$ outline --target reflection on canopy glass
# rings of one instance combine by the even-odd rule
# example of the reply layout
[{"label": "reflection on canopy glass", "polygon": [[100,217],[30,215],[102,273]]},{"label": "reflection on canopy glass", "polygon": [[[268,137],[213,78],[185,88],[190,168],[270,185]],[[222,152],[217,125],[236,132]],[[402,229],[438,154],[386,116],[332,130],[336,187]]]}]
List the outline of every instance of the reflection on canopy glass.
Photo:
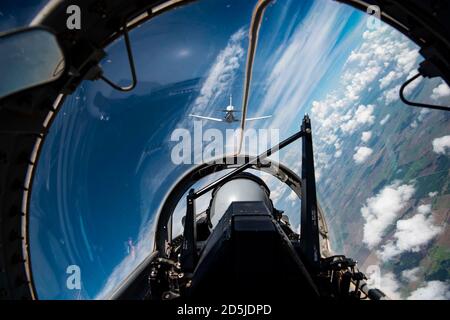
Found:
[{"label": "reflection on canopy glass", "polygon": [[[448,180],[450,161],[438,143],[443,136],[450,134],[449,114],[406,108],[398,99],[398,88],[417,68],[422,59],[416,46],[399,33],[386,25],[369,23],[366,14],[333,1],[318,0],[274,2],[267,8],[262,22],[254,64],[247,116],[274,115],[271,119],[246,124],[247,130],[275,129],[282,140],[298,130],[305,112],[312,118],[319,198],[327,217],[334,252],[357,258],[364,272],[368,266],[378,266],[396,286],[382,289],[393,298],[407,298],[414,295],[413,289],[437,280],[441,285],[450,278],[444,268],[448,249],[448,228],[440,228],[448,211]],[[32,268],[39,298],[106,298],[117,286],[153,249],[153,228],[161,202],[174,183],[195,164],[206,160],[201,151],[205,139],[192,139],[187,155],[190,164],[174,164],[170,156],[177,142],[171,139],[176,128],[194,132],[196,121],[188,116],[194,114],[217,118],[232,96],[237,109],[241,107],[250,22],[255,1],[206,0],[196,2],[156,17],[130,33],[139,81],[137,89],[127,94],[114,91],[102,82],[86,82],[66,100],[45,142],[34,183],[30,212],[30,236]],[[103,62],[105,74],[116,83],[128,85],[129,71],[123,40],[119,40],[107,48],[108,56]],[[278,182],[266,179],[276,208],[292,213],[290,220],[297,230],[301,202],[290,190]],[[411,86],[408,95],[420,101],[450,102],[439,80],[427,81],[420,79]],[[281,152],[279,161],[300,175],[300,144],[296,143]],[[81,290],[70,290],[66,287],[67,269],[71,265],[79,265],[82,276]],[[239,128],[241,123],[202,121],[202,130],[215,129],[226,135],[226,130]],[[406,235],[426,225],[427,236],[415,242],[397,229],[399,220],[407,229]],[[180,233],[183,204],[179,203],[173,224],[174,234]],[[396,210],[387,217],[382,203],[388,201]],[[416,270],[414,281],[401,276]],[[206,198],[199,211],[209,204]],[[256,153],[244,148],[244,153]]]}]

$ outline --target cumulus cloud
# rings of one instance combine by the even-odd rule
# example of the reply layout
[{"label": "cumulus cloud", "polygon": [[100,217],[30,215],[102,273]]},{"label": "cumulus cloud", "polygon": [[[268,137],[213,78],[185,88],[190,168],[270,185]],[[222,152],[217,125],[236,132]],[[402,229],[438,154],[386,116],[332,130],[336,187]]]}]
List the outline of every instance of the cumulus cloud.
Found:
[{"label": "cumulus cloud", "polygon": [[[423,80],[424,78],[421,76],[415,80],[406,87],[404,91],[405,95],[408,96],[412,94]],[[405,78],[409,79],[412,78],[417,72],[418,71],[414,70]]]},{"label": "cumulus cloud", "polygon": [[395,276],[393,273],[389,272],[390,273],[382,273],[379,280],[380,285],[379,289],[383,291],[389,298],[394,300],[398,300],[401,298],[399,293],[400,285]]},{"label": "cumulus cloud", "polygon": [[[349,56],[343,68],[338,87],[324,98],[319,101],[313,101],[311,114],[315,124],[315,137],[320,139],[322,143],[317,145],[317,151],[328,154],[330,161],[316,164],[320,171],[324,173],[333,167],[334,160],[341,157],[344,149],[354,148],[348,145],[352,140],[345,138],[361,130],[368,131],[375,121],[375,105],[361,106],[361,104],[366,103],[365,98],[370,91],[373,95],[378,88],[384,91],[378,93],[380,105],[384,103],[389,104],[399,100],[400,83],[407,79],[416,68],[420,55],[417,47],[401,34],[386,25],[382,25],[381,27],[364,33],[362,43]],[[390,119],[391,114],[384,115],[379,125],[384,126]],[[334,135],[337,136],[338,145],[328,138]],[[412,85],[416,86],[421,81],[415,81]]]},{"label": "cumulus cloud", "polygon": [[431,113],[431,110],[429,109],[422,109],[420,112],[418,119],[419,122],[423,122],[426,116]]},{"label": "cumulus cloud", "polygon": [[391,116],[390,115],[389,113],[388,115],[387,115],[380,121],[380,125],[383,126],[389,121]]},{"label": "cumulus cloud", "polygon": [[271,190],[271,198],[275,205],[277,205],[280,201],[284,199],[284,196],[287,190],[287,187],[283,184],[278,183],[278,182],[275,181],[270,185],[269,186]]},{"label": "cumulus cloud", "polygon": [[405,252],[418,252],[435,237],[442,232],[442,228],[434,224],[434,220],[431,215],[431,205],[423,205],[418,208],[418,214],[409,219],[404,220],[400,220],[397,222],[396,229],[394,236],[394,240],[390,241],[377,253],[381,259],[387,261]]},{"label": "cumulus cloud", "polygon": [[399,100],[399,94],[401,86],[399,85],[389,90],[386,90],[383,95],[386,106],[387,105],[391,104],[396,101]]},{"label": "cumulus cloud", "polygon": [[439,192],[435,191],[437,192],[431,192],[428,194],[430,198],[434,198],[434,197],[438,196]]},{"label": "cumulus cloud", "polygon": [[[367,71],[371,71],[375,68],[379,68],[376,76],[381,78],[378,81],[379,88],[384,91],[383,97],[386,104],[390,104],[399,100],[399,88],[398,81],[405,79],[410,76],[416,67],[420,55],[417,48],[412,47],[396,32],[384,25],[376,30],[368,31],[363,35],[365,41],[361,47],[350,56],[348,63],[353,64],[358,63],[358,66],[365,68]],[[410,94],[414,90],[421,81],[417,80],[408,88]]]},{"label": "cumulus cloud", "polygon": [[398,72],[394,71],[390,71],[386,76],[379,80],[380,84],[380,89],[382,90],[388,87],[394,81],[400,78],[401,78],[402,74]]},{"label": "cumulus cloud", "polygon": [[353,113],[349,112],[346,116],[349,120],[343,124],[342,124],[341,128],[344,133],[353,133],[357,130],[364,125],[369,124],[374,124],[375,117],[373,114],[375,106],[371,105],[366,106],[362,105]]},{"label": "cumulus cloud", "polygon": [[298,198],[297,194],[293,191],[289,194],[288,199],[288,200],[292,202],[293,203],[298,200]]},{"label": "cumulus cloud", "polygon": [[[265,91],[259,109],[261,114],[268,114],[277,106],[283,106],[284,112],[276,112],[271,120],[271,126],[275,128],[290,128],[294,123],[298,122],[298,118],[292,115],[298,113],[302,106],[302,101],[306,101],[315,91],[321,82],[327,75],[334,61],[346,49],[347,39],[339,41],[342,32],[346,26],[346,20],[349,16],[349,11],[332,3],[314,2],[313,6],[300,24],[282,21],[288,28],[284,35],[279,33],[279,39],[285,38],[273,53],[264,58],[264,65],[259,70],[266,80]],[[286,39],[285,34],[291,35]],[[299,112],[304,113],[304,109]],[[275,32],[279,29],[275,28]]]},{"label": "cumulus cloud", "polygon": [[370,131],[365,131],[367,132],[363,132],[362,135],[361,139],[363,143],[368,143],[372,137],[372,132]]},{"label": "cumulus cloud", "polygon": [[419,276],[418,276],[421,271],[421,268],[419,267],[411,269],[402,271],[402,275],[401,273],[403,279],[409,282],[415,282],[419,280]]},{"label": "cumulus cloud", "polygon": [[444,82],[442,82],[439,86],[434,89],[432,94],[431,97],[434,100],[438,100],[442,98],[450,97],[450,87]]},{"label": "cumulus cloud", "polygon": [[417,119],[413,121],[413,123],[411,125],[412,128],[417,128],[419,124],[423,122],[426,116],[431,113],[431,110],[427,109],[422,109]]},{"label": "cumulus cloud", "polygon": [[385,234],[387,228],[392,225],[400,213],[406,208],[414,193],[416,188],[412,185],[395,183],[386,187],[378,194],[374,197],[368,199],[365,206],[361,210],[362,215],[365,220],[363,242],[371,249],[380,244]]},{"label": "cumulus cloud", "polygon": [[403,271],[401,275],[403,281],[400,282],[392,272],[371,275],[367,282],[369,283],[376,283],[379,285],[379,289],[383,291],[390,299],[397,300],[406,298],[408,300],[450,300],[450,288],[448,283],[437,281],[423,282],[420,287],[412,292],[408,295],[401,295],[400,290],[404,283],[414,282],[418,281],[418,274],[421,270],[420,267]]},{"label": "cumulus cloud", "polygon": [[[398,57],[396,69],[401,72],[409,78],[410,78],[413,72],[414,72],[417,65],[417,62],[420,56],[419,51],[415,48],[408,48],[410,47],[402,49],[402,54]],[[403,45],[405,44],[401,44],[399,45]]]},{"label": "cumulus cloud", "polygon": [[445,155],[447,151],[450,147],[450,135],[448,136],[446,136],[433,140],[433,149],[435,153]]},{"label": "cumulus cloud", "polygon": [[208,72],[207,77],[201,88],[199,96],[195,100],[192,112],[196,112],[203,111],[208,106],[215,105],[219,97],[230,87],[234,80],[236,71],[239,69],[245,52],[242,43],[246,35],[245,29],[241,28],[231,36],[226,47],[223,49],[217,57],[214,63]]},{"label": "cumulus cloud", "polygon": [[[348,48],[353,45],[361,37],[361,28],[366,22],[362,19],[354,29],[343,38],[342,33],[347,26],[347,22],[351,15],[351,11],[332,2],[315,2],[299,25],[297,14],[293,19],[289,13],[283,21],[284,29],[283,34],[278,34],[279,28],[275,25],[270,38],[277,38],[278,45],[270,53],[260,52],[260,59],[256,59],[255,64],[258,68],[259,79],[264,79],[263,89],[250,97],[250,106],[254,99],[258,99],[259,114],[274,114],[273,118],[267,122],[271,128],[282,128],[287,133],[297,129],[299,119],[310,107],[311,98],[316,95],[319,84],[324,83],[329,77],[330,72],[334,72],[334,64],[337,60],[342,61],[348,57]],[[365,90],[368,81],[375,78],[379,68],[375,68],[370,73],[360,69],[357,76],[348,73],[342,92],[346,92],[349,98],[341,99],[337,98],[329,103],[325,101],[313,103],[313,109],[320,114],[320,118],[316,117],[315,112],[310,112],[314,125],[314,138],[316,142],[316,180],[320,180],[324,169],[343,154],[341,135],[341,126],[351,120],[350,131],[372,121],[374,107],[365,106],[360,109],[359,113],[355,116],[356,110],[360,104],[354,99]],[[249,127],[262,125],[261,121],[247,124]],[[274,112],[274,108],[283,107],[284,112]],[[328,145],[337,147],[333,150],[323,150]],[[336,108],[336,113],[330,111]],[[364,120],[365,115],[368,119]]]},{"label": "cumulus cloud", "polygon": [[440,281],[430,281],[423,286],[419,288],[413,292],[411,294],[408,298],[408,300],[450,300],[450,292],[448,284]]},{"label": "cumulus cloud", "polygon": [[420,205],[417,210],[419,214],[426,215],[430,214],[432,211],[432,206],[429,204],[425,205]]},{"label": "cumulus cloud", "polygon": [[353,157],[353,158],[356,164],[360,164],[365,163],[368,159],[373,153],[373,150],[369,148],[365,147],[358,147],[357,149],[356,147],[356,152]]}]

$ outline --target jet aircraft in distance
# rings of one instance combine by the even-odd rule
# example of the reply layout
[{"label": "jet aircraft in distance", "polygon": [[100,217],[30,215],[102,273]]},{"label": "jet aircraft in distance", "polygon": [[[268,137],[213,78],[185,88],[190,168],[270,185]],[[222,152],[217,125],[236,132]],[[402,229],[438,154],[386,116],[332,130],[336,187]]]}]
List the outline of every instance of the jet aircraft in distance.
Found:
[{"label": "jet aircraft in distance", "polygon": [[[190,114],[189,116],[195,118],[219,122],[224,122],[229,123],[240,122],[241,120],[237,118],[235,113],[239,113],[242,111],[238,110],[235,110],[235,108],[232,101],[232,97],[230,94],[230,101],[229,106],[226,107],[226,109],[220,111],[225,113],[224,117],[220,119],[221,118],[217,118],[202,116]],[[244,120],[246,121],[254,121],[268,119],[272,117],[272,115],[268,116],[258,117],[252,118],[248,118]]]}]

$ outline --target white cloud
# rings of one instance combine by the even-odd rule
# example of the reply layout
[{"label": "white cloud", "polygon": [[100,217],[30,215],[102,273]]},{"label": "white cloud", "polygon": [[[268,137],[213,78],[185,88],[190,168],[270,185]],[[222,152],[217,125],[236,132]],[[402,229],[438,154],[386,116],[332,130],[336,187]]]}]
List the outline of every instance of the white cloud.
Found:
[{"label": "white cloud", "polygon": [[442,82],[439,86],[434,89],[431,98],[434,100],[438,100],[442,98],[449,97],[450,95],[450,87],[444,82]]},{"label": "white cloud", "polygon": [[403,50],[402,50],[401,54],[398,58],[397,65],[397,70],[403,71],[403,75],[408,75],[409,78],[411,74],[417,66],[417,60],[419,59],[420,55],[418,50],[414,48],[407,48]]},{"label": "white cloud", "polygon": [[[450,289],[448,283],[437,281],[431,281],[422,284],[420,288],[412,292],[407,296],[406,300],[450,300]],[[384,292],[387,296],[389,298],[393,300],[399,300],[406,297],[400,294],[400,289],[402,285],[396,277],[394,273],[390,272],[385,273],[375,273],[369,277],[367,283],[373,285],[374,283],[378,284],[380,290]],[[402,282],[406,282],[409,283],[418,281],[418,275],[421,271],[420,267],[409,270],[402,271]]]},{"label": "white cloud", "polygon": [[374,197],[368,199],[365,206],[361,210],[362,215],[365,220],[363,242],[371,249],[380,244],[387,228],[392,225],[399,214],[406,208],[414,193],[415,189],[413,185],[400,185],[399,183],[395,183],[386,187],[378,194]]},{"label": "white cloud", "polygon": [[398,72],[394,71],[391,71],[383,78],[379,80],[380,84],[380,89],[382,90],[389,86],[392,82],[400,78],[401,78],[402,74]]},{"label": "white cloud", "polygon": [[[423,77],[421,76],[415,80],[406,87],[404,91],[405,95],[408,96],[414,92],[415,90],[423,80]],[[412,78],[417,72],[418,71],[413,70],[406,78],[408,79]]]},{"label": "white cloud", "polygon": [[427,109],[422,109],[417,119],[415,119],[411,125],[410,124],[411,128],[416,129],[424,120],[427,115],[431,113],[431,110]]},{"label": "white cloud", "polygon": [[[287,190],[287,189],[286,185],[278,183],[278,181],[270,180],[273,181],[269,187],[271,191],[270,196],[274,204],[277,205],[280,201],[284,199],[284,196]],[[275,184],[276,182],[276,186]]]},{"label": "white cloud", "polygon": [[428,194],[430,198],[434,198],[434,197],[438,196],[439,192],[435,191],[437,192],[431,192]]},{"label": "white cloud", "polygon": [[241,28],[231,36],[226,47],[220,52],[211,68],[207,73],[207,77],[201,88],[199,96],[195,100],[192,110],[193,113],[203,111],[206,107],[215,105],[218,98],[230,87],[234,80],[236,71],[238,70],[245,52],[241,42],[246,36],[245,28]]},{"label": "white cloud", "polygon": [[390,120],[391,115],[390,114],[386,115],[380,122],[380,125],[383,126]]},{"label": "white cloud", "polygon": [[385,245],[377,253],[381,259],[387,261],[405,252],[419,252],[423,246],[427,244],[440,233],[442,232],[442,228],[434,224],[434,220],[431,215],[431,205],[423,205],[418,208],[418,214],[409,219],[403,220],[399,220],[397,223],[394,239],[390,241]]},{"label": "white cloud", "polygon": [[[243,46],[243,41],[246,35],[245,29],[241,28],[231,36],[226,46],[218,55],[212,66],[208,72],[199,94],[193,104],[191,112],[195,113],[202,111],[209,106],[216,106],[216,100],[230,88],[236,76],[236,72],[240,67],[245,52]],[[133,258],[130,254],[120,264],[116,266],[111,274],[96,297],[96,299],[105,299],[121,284],[124,279],[132,273],[145,258],[149,256],[153,249],[153,240],[154,234],[152,220],[141,229],[135,249],[135,254]],[[178,126],[183,127],[183,125]]]},{"label": "white cloud", "polygon": [[413,292],[411,294],[408,298],[408,300],[450,300],[450,293],[448,284],[440,281],[430,281],[423,286],[419,288]]},{"label": "white cloud", "polygon": [[[410,293],[406,300],[450,300],[450,288],[447,282],[435,281],[431,281],[422,284],[421,287]],[[398,300],[402,299],[402,295],[400,293],[401,284],[397,279],[394,273],[388,272],[389,273],[374,274],[373,277],[378,277],[376,280],[369,276],[368,283],[372,283],[374,282],[379,283],[379,289],[385,293],[387,297],[393,300]],[[402,279],[408,282],[416,282],[418,279],[417,274],[420,273],[420,267],[402,272]]]},{"label": "white cloud", "polygon": [[380,74],[382,70],[381,66],[370,64],[364,68],[360,69],[353,73],[348,72],[343,74],[343,78],[349,83],[346,87],[346,94],[347,98],[351,101],[355,101],[361,98],[361,94],[368,89],[370,85]]},{"label": "white cloud", "polygon": [[419,267],[408,270],[404,270],[402,273],[402,278],[407,281],[410,282],[416,282],[419,280],[419,276],[418,276],[421,271],[421,268]]},{"label": "white cloud", "polygon": [[289,200],[293,202],[298,200],[298,196],[297,195],[293,190],[288,197],[288,201]]},{"label": "white cloud", "polygon": [[431,110],[429,109],[422,109],[420,112],[418,119],[419,122],[423,122],[426,116],[431,113]]},{"label": "white cloud", "polygon": [[379,289],[388,296],[388,298],[395,300],[399,300],[400,299],[400,295],[398,292],[400,288],[400,286],[394,274],[389,272],[390,273],[382,273],[380,279],[379,278],[380,288],[377,289]]},{"label": "white cloud", "polygon": [[[285,112],[276,112],[271,121],[271,127],[278,128],[289,128],[300,119],[294,115],[305,112],[302,108],[302,101],[306,101],[315,91],[328,72],[335,59],[346,49],[350,36],[341,42],[337,40],[346,26],[345,20],[349,17],[349,11],[333,3],[315,2],[301,24],[282,22],[289,27],[285,34],[291,34],[287,38],[280,35],[280,39],[286,38],[278,47],[274,49],[272,54],[264,58],[263,66],[258,70],[266,80],[264,94],[258,111],[262,114],[268,114],[278,106],[282,106]],[[255,63],[258,64],[258,58]]]},{"label": "white cloud", "polygon": [[428,205],[420,205],[417,210],[419,214],[426,215],[430,214],[432,211],[432,207],[429,203]]},{"label": "white cloud", "polygon": [[388,105],[399,100],[399,94],[401,86],[399,85],[397,86],[384,92],[383,96],[385,100],[385,104]]},{"label": "white cloud", "polygon": [[371,131],[367,131],[362,133],[362,137],[361,139],[363,143],[368,143],[372,137],[372,133]]},{"label": "white cloud", "polygon": [[294,191],[291,191],[291,192],[287,198],[288,202],[289,202],[291,207],[295,207],[296,203],[300,200],[299,199],[297,195]]},{"label": "white cloud", "polygon": [[375,117],[373,114],[374,110],[374,106],[372,105],[365,106],[361,104],[353,115],[351,112],[346,115],[349,119],[346,123],[342,124],[341,129],[344,133],[353,133],[357,130],[364,125],[369,124],[374,124]]},{"label": "white cloud", "polygon": [[358,147],[357,149],[356,147],[356,152],[353,157],[354,160],[356,164],[361,164],[367,161],[369,157],[373,154],[373,150],[369,148],[365,147]]},{"label": "white cloud", "polygon": [[[349,56],[343,69],[338,86],[323,99],[319,101],[313,101],[311,114],[315,125],[315,137],[325,137],[333,134],[338,136],[338,140],[342,140],[346,144],[333,149],[333,144],[325,139],[321,140],[322,143],[317,145],[317,150],[331,155],[332,160],[342,157],[343,150],[355,147],[347,145],[353,140],[344,138],[362,129],[366,132],[375,121],[374,112],[377,107],[373,106],[365,110],[360,108],[360,113],[356,114],[355,109],[363,103],[367,92],[373,92],[381,86],[384,91],[379,93],[379,102],[391,103],[398,100],[400,85],[416,68],[419,57],[418,48],[400,33],[386,25],[364,33],[362,42]],[[333,161],[317,165],[324,175],[326,170],[333,168]],[[390,114],[386,114],[379,124],[384,126],[390,119]],[[416,86],[420,81],[415,81],[412,85]]]},{"label": "white cloud", "polygon": [[[377,76],[382,76],[378,81],[380,90],[386,90],[384,95],[387,104],[397,101],[399,85],[389,91],[388,88],[410,75],[416,67],[418,60],[420,56],[417,48],[411,47],[405,39],[395,31],[384,25],[382,27],[371,31],[367,31],[364,35],[364,42],[360,48],[352,53],[347,62],[349,64],[356,64],[360,67],[369,71],[378,68]],[[414,83],[414,88],[418,85],[419,81]],[[353,73],[349,73],[350,78]],[[367,82],[366,86],[371,84]]]},{"label": "white cloud", "polygon": [[450,147],[450,134],[449,136],[445,136],[440,138],[435,139],[432,144],[433,144],[433,149],[435,153],[445,155],[447,151]]}]

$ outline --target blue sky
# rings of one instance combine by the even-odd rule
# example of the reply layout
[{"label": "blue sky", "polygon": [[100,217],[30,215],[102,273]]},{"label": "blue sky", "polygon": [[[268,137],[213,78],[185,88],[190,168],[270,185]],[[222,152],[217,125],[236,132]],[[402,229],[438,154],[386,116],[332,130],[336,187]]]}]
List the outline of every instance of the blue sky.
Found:
[{"label": "blue sky", "polygon": [[[170,133],[177,128],[193,129],[193,123],[186,115],[193,113],[215,116],[219,106],[225,106],[231,93],[238,109],[242,98],[242,88],[248,41],[248,31],[252,8],[252,2],[216,0],[198,2],[160,16],[133,31],[131,35],[139,82],[135,91],[125,94],[114,91],[102,82],[86,82],[66,101],[51,130],[41,155],[31,201],[31,260],[39,298],[104,298],[151,252],[155,215],[165,194],[178,177],[191,166],[175,166],[170,160]],[[332,177],[334,165],[345,162],[347,166],[363,166],[375,158],[370,143],[376,127],[389,122],[390,109],[397,104],[396,89],[414,70],[421,59],[415,46],[400,34],[384,26],[376,30],[367,30],[367,16],[335,1],[276,1],[267,9],[261,28],[248,111],[249,116],[273,114],[273,119],[252,124],[250,129],[271,128],[280,129],[280,138],[285,138],[297,131],[305,113],[312,114],[315,132],[316,164],[319,184],[323,189],[330,183],[325,177]],[[126,83],[130,76],[123,43],[121,39],[107,49],[108,55],[102,63],[107,76],[117,82]],[[299,201],[282,185],[267,178],[275,202],[281,209],[289,208],[294,226],[298,225]],[[434,101],[448,101],[447,87],[436,81],[426,84],[417,82],[415,90],[408,93]],[[65,287],[66,267],[72,264],[80,265],[82,273],[82,292],[69,291]],[[299,173],[299,144],[281,153],[283,162]],[[436,114],[409,111],[417,126]],[[367,216],[378,222],[386,222],[369,204]],[[15,26],[28,19],[21,14],[9,20],[10,26]],[[206,128],[227,129],[227,125],[206,123]],[[386,226],[382,223],[380,228],[370,231],[382,236]],[[5,5],[0,11],[12,15],[13,8]],[[130,255],[128,239],[132,239],[134,255]],[[434,221],[421,219],[431,227]],[[400,250],[397,241],[390,248]],[[404,189],[392,188],[396,195]],[[32,13],[35,7],[31,5],[27,12]]]}]

